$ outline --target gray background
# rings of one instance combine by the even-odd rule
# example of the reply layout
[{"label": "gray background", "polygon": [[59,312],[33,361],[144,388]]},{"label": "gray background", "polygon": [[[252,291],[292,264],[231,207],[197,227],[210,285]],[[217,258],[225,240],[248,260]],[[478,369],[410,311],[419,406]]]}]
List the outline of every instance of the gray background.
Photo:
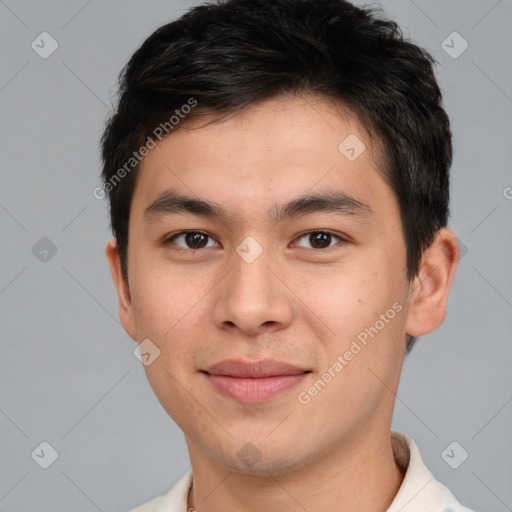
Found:
[{"label": "gray background", "polygon": [[[167,491],[190,466],[183,434],[161,408],[146,379],[142,365],[132,354],[136,346],[118,322],[117,300],[104,253],[109,233],[106,201],[94,199],[92,191],[100,182],[99,138],[116,90],[117,74],[133,52],[153,30],[201,2],[157,0],[102,1],[0,1],[1,66],[0,103],[2,121],[0,215],[2,234],[0,292],[2,353],[0,363],[1,401],[0,512],[124,511]],[[452,216],[450,224],[467,248],[454,281],[445,322],[437,331],[421,339],[406,359],[392,426],[415,439],[430,470],[466,505],[481,511],[512,511],[512,356],[512,236],[512,174],[510,169],[512,158],[512,1],[398,0],[383,2],[385,13],[398,21],[405,34],[428,49],[440,63],[437,71],[454,135],[455,156],[452,171]],[[49,32],[60,46],[48,59],[42,59],[30,46],[43,30]],[[30,455],[45,440],[58,452],[58,459],[44,471]],[[470,44],[457,59],[448,55],[440,44],[455,30]],[[440,455],[453,440],[461,444],[453,452],[460,460],[465,449],[470,457],[457,469],[452,469]],[[45,236],[57,247],[57,253],[41,253],[48,241],[38,242]],[[450,45],[460,50],[460,39]]]}]

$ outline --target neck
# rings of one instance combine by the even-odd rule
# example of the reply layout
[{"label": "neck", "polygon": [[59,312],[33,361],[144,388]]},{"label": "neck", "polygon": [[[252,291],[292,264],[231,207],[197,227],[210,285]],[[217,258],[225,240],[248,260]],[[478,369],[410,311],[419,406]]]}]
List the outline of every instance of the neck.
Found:
[{"label": "neck", "polygon": [[336,510],[340,512],[351,512],[356,509],[363,509],[369,512],[381,512],[387,509],[396,495],[405,476],[395,461],[391,441],[391,434],[389,430],[379,436],[364,434],[355,435],[319,458],[295,471],[285,474],[264,476],[239,473],[220,465],[200,451],[187,438],[193,471],[193,485],[189,496],[187,510],[195,509],[199,512],[231,512],[243,510],[247,512],[275,512],[294,509],[313,510]]}]

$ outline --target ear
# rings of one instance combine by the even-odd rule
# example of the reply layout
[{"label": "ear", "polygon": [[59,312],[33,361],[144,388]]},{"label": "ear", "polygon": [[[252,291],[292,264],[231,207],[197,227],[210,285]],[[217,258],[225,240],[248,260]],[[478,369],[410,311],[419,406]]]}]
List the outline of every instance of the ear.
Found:
[{"label": "ear", "polygon": [[451,229],[443,228],[436,232],[435,239],[429,248],[424,251],[418,274],[410,286],[409,305],[409,310],[405,328],[406,333],[416,337],[427,334],[440,326],[445,320],[448,295],[459,262],[459,244],[455,234]]},{"label": "ear", "polygon": [[129,335],[133,340],[137,341],[136,335],[135,322],[129,285],[122,272],[121,261],[116,239],[112,238],[108,243],[106,247],[106,255],[110,266],[112,278],[117,291],[119,304],[119,317],[124,328]]}]

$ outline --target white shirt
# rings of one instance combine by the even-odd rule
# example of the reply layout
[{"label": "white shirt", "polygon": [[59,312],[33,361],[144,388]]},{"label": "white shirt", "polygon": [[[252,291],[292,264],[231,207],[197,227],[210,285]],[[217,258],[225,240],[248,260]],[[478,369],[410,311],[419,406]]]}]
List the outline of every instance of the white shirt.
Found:
[{"label": "white shirt", "polygon": [[[392,503],[386,512],[474,512],[460,504],[448,488],[435,479],[423,462],[418,448],[414,441],[404,434],[392,430],[391,434],[393,451],[396,463],[405,471],[404,479]],[[192,481],[192,470],[189,470],[171,489],[165,496],[159,496],[132,510],[129,512],[187,512],[187,502],[188,494]]]}]

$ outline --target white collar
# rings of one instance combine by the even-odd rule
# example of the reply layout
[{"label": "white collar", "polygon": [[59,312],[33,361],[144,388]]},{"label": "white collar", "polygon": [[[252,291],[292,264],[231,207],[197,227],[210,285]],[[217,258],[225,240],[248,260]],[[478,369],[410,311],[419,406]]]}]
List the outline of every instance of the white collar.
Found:
[{"label": "white collar", "polygon": [[[405,473],[404,479],[392,503],[386,512],[474,512],[459,503],[449,489],[436,479],[424,464],[417,446],[411,438],[397,431],[391,430],[391,437],[394,456],[397,463]],[[192,480],[192,470],[189,470],[172,488],[165,496],[160,496],[129,512],[187,512],[187,499]]]}]

